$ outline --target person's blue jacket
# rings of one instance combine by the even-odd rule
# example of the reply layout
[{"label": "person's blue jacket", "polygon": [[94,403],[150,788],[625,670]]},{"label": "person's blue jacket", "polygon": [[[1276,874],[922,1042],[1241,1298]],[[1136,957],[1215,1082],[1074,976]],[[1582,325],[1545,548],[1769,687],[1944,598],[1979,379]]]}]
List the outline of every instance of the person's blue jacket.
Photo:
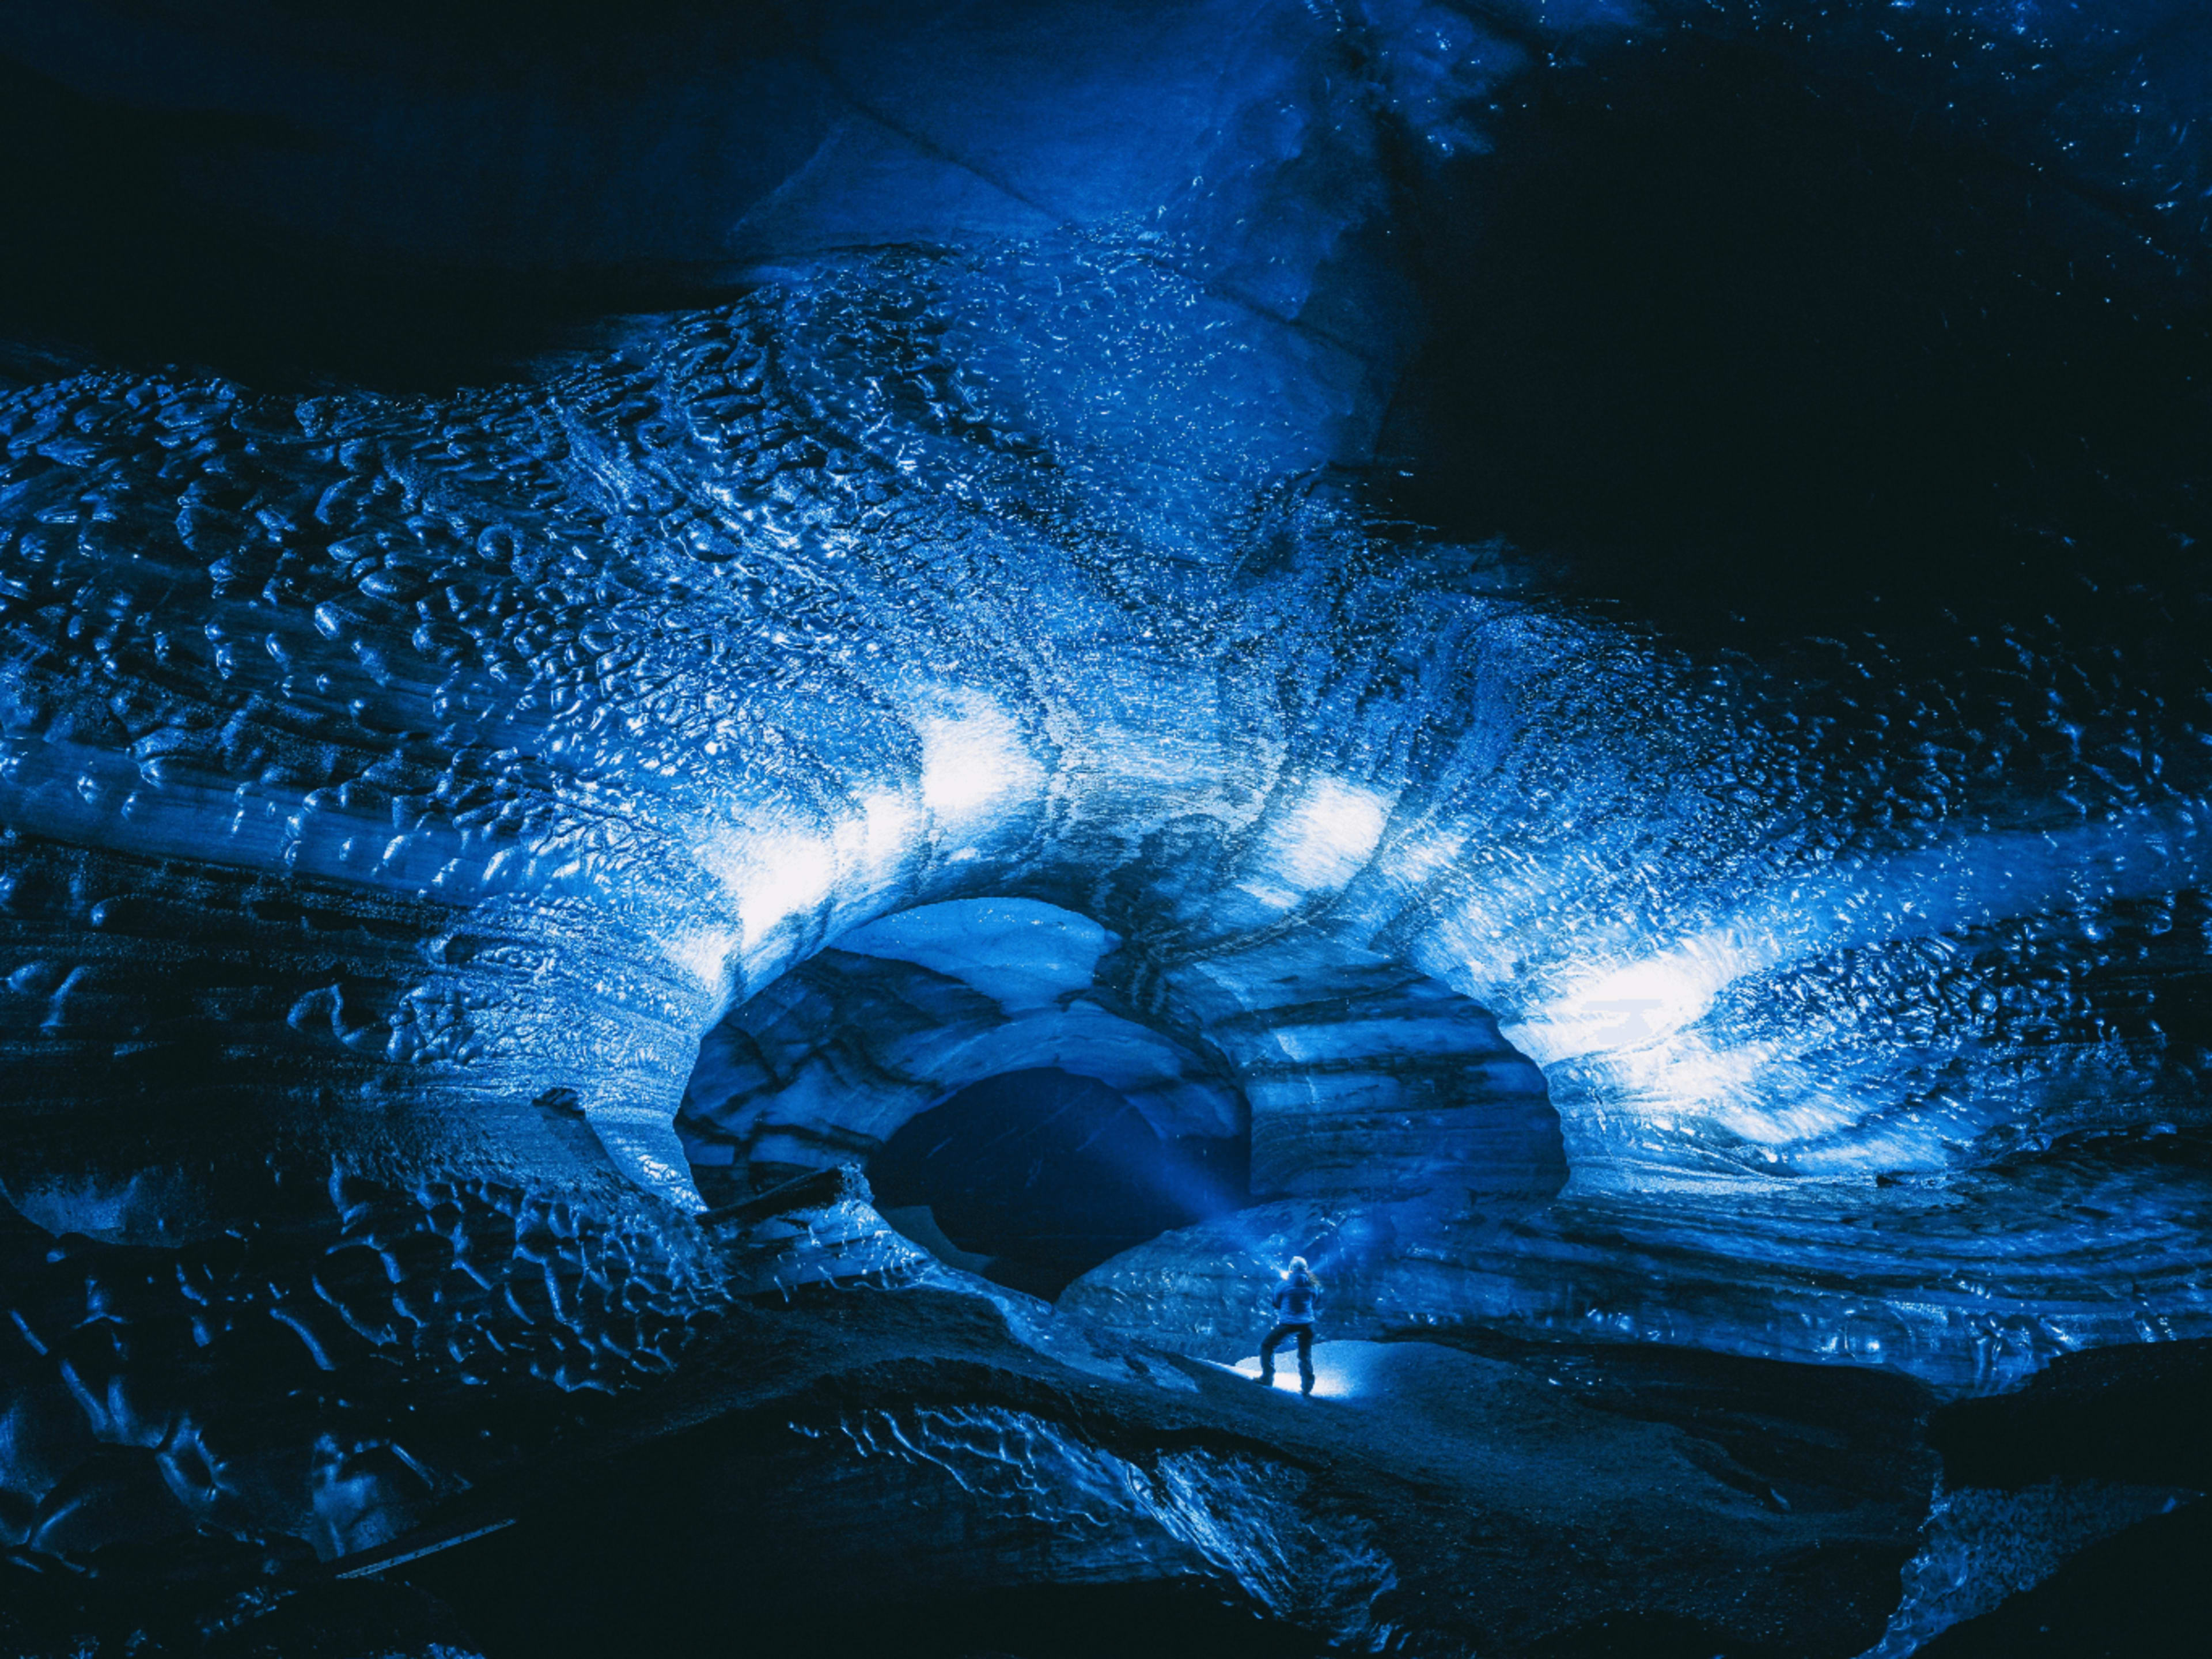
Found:
[{"label": "person's blue jacket", "polygon": [[1308,1274],[1286,1273],[1282,1283],[1274,1293],[1273,1302],[1282,1323],[1287,1325],[1309,1325],[1313,1322],[1319,1286],[1316,1280]]}]

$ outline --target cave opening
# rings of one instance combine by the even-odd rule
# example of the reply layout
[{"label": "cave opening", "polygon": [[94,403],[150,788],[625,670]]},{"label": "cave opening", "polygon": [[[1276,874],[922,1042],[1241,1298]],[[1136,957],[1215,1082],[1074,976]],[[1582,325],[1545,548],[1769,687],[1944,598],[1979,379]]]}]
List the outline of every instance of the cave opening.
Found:
[{"label": "cave opening", "polygon": [[1161,1234],[1243,1207],[1249,1202],[1250,1135],[1160,1134],[1127,1097],[1102,1082],[1050,1066],[1024,1068],[977,1081],[899,1127],[867,1165],[878,1206],[895,1227],[954,1261],[1009,1287],[1052,1299],[1085,1272]]},{"label": "cave opening", "polygon": [[1681,624],[1736,615],[1753,621],[2041,611],[2135,586],[2185,590],[2200,570],[2212,316],[2201,270],[2161,246],[2162,226],[1999,149],[1988,130],[1899,97],[1887,100],[1759,42],[1674,36],[1636,40],[1523,76],[1489,109],[1487,152],[1423,168],[1406,216],[1432,330],[1390,420],[1389,507],[1459,538],[1505,536],[1576,590]]},{"label": "cave opening", "polygon": [[1236,1061],[1206,1036],[1204,1019],[1170,1007],[1139,1008],[1126,992],[1133,957],[1122,936],[1084,914],[1039,900],[1009,896],[944,902],[893,913],[853,929],[746,998],[702,1037],[676,1125],[698,1191],[710,1206],[732,1206],[834,1164],[863,1168],[878,1209],[896,1231],[952,1267],[1050,1300],[1091,1268],[1160,1237],[1252,1206],[1253,1121]]}]

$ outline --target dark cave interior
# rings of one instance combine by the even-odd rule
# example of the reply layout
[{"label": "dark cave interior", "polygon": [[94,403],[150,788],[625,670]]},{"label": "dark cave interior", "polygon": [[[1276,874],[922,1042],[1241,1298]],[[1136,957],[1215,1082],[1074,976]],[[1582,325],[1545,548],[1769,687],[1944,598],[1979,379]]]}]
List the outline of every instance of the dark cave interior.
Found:
[{"label": "dark cave interior", "polygon": [[2101,588],[2151,587],[2167,604],[2193,599],[2206,508],[2193,480],[2206,445],[2212,323],[2202,257],[2174,247],[2144,207],[2024,163],[1973,119],[1866,86],[1762,42],[1668,35],[1626,43],[1501,94],[1489,153],[1442,167],[1415,220],[1431,335],[1386,442],[1414,475],[1387,492],[1392,508],[1466,539],[1499,535],[1560,562],[1567,586],[1680,623],[1751,611],[1771,625],[1894,624],[1940,608],[1987,622],[2082,605]]},{"label": "dark cave interior", "polygon": [[878,1206],[897,1225],[896,1210],[925,1206],[946,1239],[963,1252],[992,1259],[977,1270],[994,1281],[1050,1299],[1083,1273],[1164,1232],[1245,1207],[1249,1202],[1249,1136],[1186,1136],[1164,1141],[1130,1101],[1103,1083],[1051,1067],[1032,1067],[975,1082],[902,1125],[866,1165]]}]

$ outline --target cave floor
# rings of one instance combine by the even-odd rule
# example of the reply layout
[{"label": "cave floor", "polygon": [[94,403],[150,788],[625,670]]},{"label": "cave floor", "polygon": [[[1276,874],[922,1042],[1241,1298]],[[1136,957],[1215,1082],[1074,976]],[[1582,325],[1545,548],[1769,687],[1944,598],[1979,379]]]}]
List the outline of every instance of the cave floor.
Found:
[{"label": "cave floor", "polygon": [[[818,1651],[882,1651],[886,1629],[904,1653],[1000,1652],[1043,1619],[1054,1653],[1087,1652],[1073,1631],[1115,1629],[1160,1651],[1215,1651],[1220,1637],[1271,1631],[1271,1648],[1381,1647],[1410,1652],[1858,1654],[1880,1635],[1924,1510],[1936,1464],[1920,1434],[1931,1397],[1903,1378],[1673,1351],[1522,1344],[1466,1330],[1414,1342],[1319,1344],[1320,1395],[1265,1394],[1233,1370],[1061,1329],[1054,1340],[1089,1348],[1081,1369],[1063,1364],[1022,1339],[1030,1310],[966,1293],[919,1287],[896,1292],[825,1289],[782,1305],[746,1307],[669,1383],[599,1414],[573,1457],[546,1460],[472,1496],[452,1529],[514,1516],[516,1524],[387,1574],[447,1602],[490,1656],[599,1652],[615,1631],[639,1651],[716,1651],[736,1606],[752,1635],[774,1628]],[[1195,1455],[1246,1471],[1254,1516],[1295,1510],[1313,1530],[1273,1540],[1327,1540],[1311,1577],[1345,1577],[1345,1551],[1371,1563],[1362,1625],[1335,1628],[1289,1596],[1221,1591],[1171,1538],[1100,1536],[1071,1553],[1086,1502],[1047,1466],[1061,1439],[1138,1470]],[[1024,1504],[1012,1504],[915,1425],[989,1420],[1027,1436]],[[905,1454],[869,1456],[870,1445],[903,1440]],[[1295,1585],[1309,1564],[1283,1563]]]},{"label": "cave floor", "polygon": [[128,1652],[143,1659],[523,1659],[795,1651],[942,1659],[1073,1659],[1214,1654],[1263,1641],[1270,1653],[1368,1652],[1569,1659],[1856,1659],[1882,1640],[1944,1474],[1991,1492],[2100,1479],[2179,1492],[2157,1518],[2082,1553],[2039,1590],[1942,1632],[1931,1653],[2115,1654],[2194,1595],[2185,1572],[2143,1588],[2143,1563],[2185,1559],[2203,1528],[2201,1395],[2212,1344],[2074,1357],[2019,1394],[1949,1403],[1903,1375],[1473,1325],[1316,1345],[1317,1395],[1299,1398],[1291,1355],[1269,1392],[1243,1370],[1149,1346],[1087,1317],[927,1266],[905,1278],[844,1279],[743,1298],[703,1324],[679,1367],[627,1393],[540,1395],[486,1415],[423,1395],[417,1446],[478,1446],[471,1479],[385,1547],[323,1563],[200,1546],[92,1559],[0,1607],[0,1632],[27,1655]]}]

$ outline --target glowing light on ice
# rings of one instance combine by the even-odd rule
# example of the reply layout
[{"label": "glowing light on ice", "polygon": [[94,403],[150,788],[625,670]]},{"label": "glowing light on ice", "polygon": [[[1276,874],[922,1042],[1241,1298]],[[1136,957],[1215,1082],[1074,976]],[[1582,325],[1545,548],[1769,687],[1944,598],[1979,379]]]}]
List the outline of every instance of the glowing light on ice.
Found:
[{"label": "glowing light on ice", "polygon": [[748,941],[757,945],[769,931],[793,915],[811,913],[828,896],[837,874],[834,849],[825,842],[811,836],[788,835],[754,842],[748,849],[755,869],[738,890],[738,917]]},{"label": "glowing light on ice", "polygon": [[[1313,1398],[1345,1398],[1360,1392],[1355,1379],[1333,1363],[1326,1343],[1316,1343],[1314,1354],[1316,1380]],[[1279,1392],[1300,1393],[1300,1380],[1294,1343],[1285,1343],[1277,1352],[1273,1388]],[[1245,1377],[1256,1381],[1260,1373],[1260,1361],[1256,1354],[1240,1360],[1229,1369]]]},{"label": "glowing light on ice", "polygon": [[[722,829],[701,835],[694,855],[722,888],[735,915],[735,930],[705,928],[665,940],[662,946],[671,960],[712,988],[726,989],[732,959],[742,951],[757,952],[787,922],[831,910],[824,926],[835,927],[841,913],[862,916],[880,908],[923,834],[922,815],[910,799],[891,791],[878,791],[861,799],[858,811],[839,823],[827,836],[799,829]],[[743,820],[747,809],[732,805],[730,816]]]},{"label": "glowing light on ice", "polygon": [[[1316,1380],[1313,1398],[1346,1400],[1370,1396],[1388,1396],[1399,1392],[1401,1363],[1413,1354],[1413,1347],[1356,1340],[1323,1339],[1315,1341],[1312,1356]],[[1297,1393],[1300,1382],[1294,1342],[1285,1342],[1276,1352],[1275,1390]],[[1255,1381],[1259,1376],[1260,1360],[1252,1355],[1227,1368]],[[1413,1346],[1425,1350],[1426,1344]]]},{"label": "glowing light on ice", "polygon": [[709,988],[724,988],[728,977],[730,959],[740,943],[740,935],[725,930],[702,930],[687,933],[664,942],[663,948],[672,962]]},{"label": "glowing light on ice", "polygon": [[1635,1048],[1692,1024],[1705,1014],[1720,989],[1747,971],[1771,963],[1771,951],[1751,951],[1729,937],[1711,933],[1662,955],[1587,975],[1575,981],[1507,1034],[1517,1048],[1543,1066],[1590,1053]]},{"label": "glowing light on ice", "polygon": [[744,940],[748,946],[757,946],[768,933],[790,916],[811,913],[829,897],[837,877],[837,861],[833,844],[818,836],[798,831],[773,831],[746,836],[736,832],[703,841],[696,852],[700,861],[720,883],[733,901]]},{"label": "glowing light on ice", "polygon": [[1254,874],[1243,884],[1245,890],[1276,908],[1287,908],[1303,896],[1335,891],[1348,884],[1372,857],[1387,823],[1391,799],[1372,789],[1332,778],[1322,778],[1282,816],[1264,836],[1255,856]]},{"label": "glowing light on ice", "polygon": [[920,792],[926,809],[939,823],[957,823],[1006,810],[1042,784],[1042,770],[1023,746],[1014,721],[987,698],[966,698],[964,712],[956,716],[932,715],[916,722],[925,757]]}]

